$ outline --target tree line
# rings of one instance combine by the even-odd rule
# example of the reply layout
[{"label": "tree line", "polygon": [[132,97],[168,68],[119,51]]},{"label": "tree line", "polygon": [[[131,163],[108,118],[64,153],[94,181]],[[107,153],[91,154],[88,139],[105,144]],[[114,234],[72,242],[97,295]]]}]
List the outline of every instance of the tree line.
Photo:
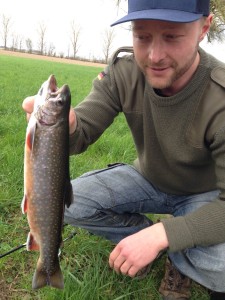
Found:
[{"label": "tree line", "polygon": [[[78,57],[78,53],[80,46],[80,40],[82,33],[81,26],[73,20],[70,24],[70,42],[68,46],[68,50],[66,54],[62,51],[57,54],[55,45],[52,42],[48,43],[47,40],[47,32],[48,28],[45,23],[39,23],[37,27],[38,40],[36,46],[31,38],[25,38],[20,35],[15,33],[12,29],[13,19],[3,13],[0,19],[0,24],[2,24],[0,32],[1,32],[3,43],[3,49],[8,50],[17,51],[50,56],[57,56],[63,58],[77,59],[84,60],[89,60],[86,58]],[[93,57],[91,61],[96,61],[104,63],[107,63],[110,56],[115,36],[113,28],[109,28],[104,30],[103,34],[102,43],[102,58],[98,59]]]},{"label": "tree line", "polygon": [[[70,24],[70,43],[68,46],[67,54],[62,51],[57,54],[55,45],[52,43],[47,43],[47,31],[48,29],[46,23],[40,23],[37,28],[38,37],[38,41],[36,46],[31,38],[24,38],[18,34],[13,33],[12,28],[13,21],[12,18],[7,16],[3,13],[2,18],[0,15],[0,25],[1,23],[0,30],[3,41],[3,48],[11,50],[38,54],[43,55],[64,57],[68,58],[86,60],[90,60],[86,58],[78,57],[78,52],[81,46],[80,41],[82,33],[81,26],[73,20]],[[225,37],[225,0],[211,0],[211,12],[214,14],[213,23],[207,36],[209,43],[215,40],[219,41],[223,41]],[[93,57],[91,60],[106,63],[107,63],[111,53],[113,46],[115,37],[114,28],[109,28],[104,30],[102,41],[102,59],[97,59]],[[113,0],[118,9],[128,1],[126,0]]]}]

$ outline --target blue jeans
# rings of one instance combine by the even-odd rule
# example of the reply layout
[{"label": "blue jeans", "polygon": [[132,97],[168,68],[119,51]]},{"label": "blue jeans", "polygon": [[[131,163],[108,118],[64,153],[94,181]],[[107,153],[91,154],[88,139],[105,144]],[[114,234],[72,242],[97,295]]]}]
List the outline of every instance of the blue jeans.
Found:
[{"label": "blue jeans", "polygon": [[[91,233],[102,236],[116,243],[127,236],[135,233],[142,229],[152,225],[152,221],[144,215],[147,213],[160,214],[170,214],[174,216],[181,216],[193,211],[216,198],[220,192],[216,190],[206,193],[183,196],[167,194],[160,191],[149,182],[131,166],[122,164],[118,164],[105,169],[87,173],[72,181],[74,196],[74,201],[69,208],[65,208],[65,223],[75,226],[87,229]],[[179,252],[169,253],[171,260],[180,272],[206,287],[212,290],[220,292],[225,292],[225,243],[208,247],[196,247]]]}]

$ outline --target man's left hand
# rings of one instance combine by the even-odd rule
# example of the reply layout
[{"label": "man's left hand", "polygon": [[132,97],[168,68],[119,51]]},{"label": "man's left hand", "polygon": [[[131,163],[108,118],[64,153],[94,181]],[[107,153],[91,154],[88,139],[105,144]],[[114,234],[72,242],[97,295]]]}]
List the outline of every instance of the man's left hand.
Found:
[{"label": "man's left hand", "polygon": [[136,233],[132,235],[127,237],[120,241],[111,253],[109,259],[109,263],[110,267],[114,269],[117,273],[121,273],[128,276],[133,277],[137,274],[137,272],[150,263],[158,256],[159,252],[168,247],[168,241],[164,227],[162,223],[157,223]]}]

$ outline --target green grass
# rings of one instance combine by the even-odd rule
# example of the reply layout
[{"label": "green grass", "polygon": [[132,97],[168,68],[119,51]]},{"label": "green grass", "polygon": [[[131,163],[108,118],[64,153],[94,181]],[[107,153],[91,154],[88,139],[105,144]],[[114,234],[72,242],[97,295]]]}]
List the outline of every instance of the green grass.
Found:
[{"label": "green grass", "polygon": [[[29,230],[26,218],[21,212],[20,205],[23,194],[23,157],[26,122],[25,114],[22,110],[21,105],[24,98],[37,92],[42,82],[46,80],[50,74],[55,74],[59,86],[65,83],[70,85],[72,96],[72,104],[75,105],[89,93],[93,80],[101,70],[100,68],[66,64],[0,55],[0,255],[25,242]],[[73,239],[66,242],[62,251],[61,262],[66,287],[61,291],[50,288],[45,288],[34,292],[31,288],[31,281],[39,253],[22,250],[0,259],[0,300],[10,299],[17,300],[23,299],[59,300],[135,300],[160,299],[157,291],[164,272],[165,256],[154,264],[151,274],[145,279],[140,281],[117,275],[108,267],[108,256],[113,247],[110,242],[95,236],[89,235],[86,231],[78,229],[77,234]],[[109,163],[121,161],[131,164],[136,155],[131,136],[125,122],[124,117],[120,115],[102,137],[83,154],[71,157],[71,177],[74,178],[90,170],[104,167]],[[208,299],[205,290],[201,287],[195,284],[192,290],[192,299]],[[64,237],[69,235],[73,228],[67,226],[64,233]]]}]

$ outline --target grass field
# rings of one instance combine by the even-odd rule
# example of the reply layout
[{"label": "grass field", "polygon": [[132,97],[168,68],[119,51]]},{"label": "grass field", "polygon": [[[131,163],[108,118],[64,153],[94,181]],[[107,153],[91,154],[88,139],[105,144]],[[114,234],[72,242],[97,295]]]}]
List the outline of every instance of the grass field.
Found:
[{"label": "grass field", "polygon": [[[85,97],[90,90],[92,81],[101,70],[100,68],[59,63],[0,55],[0,255],[17,246],[25,243],[29,229],[26,218],[21,212],[20,205],[23,194],[23,157],[26,122],[25,114],[21,107],[22,101],[26,96],[35,94],[44,80],[51,74],[55,74],[59,86],[65,83],[70,85],[72,96],[72,104],[75,105]],[[160,299],[157,291],[164,272],[165,256],[155,263],[149,276],[141,281],[117,275],[108,267],[108,256],[113,247],[109,241],[88,234],[85,230],[77,229],[77,235],[66,242],[62,251],[60,264],[64,275],[65,287],[62,291],[56,290],[48,287],[37,291],[32,291],[31,284],[33,273],[35,269],[38,253],[20,250],[10,255],[0,259],[0,300],[16,299],[33,300],[39,299],[44,300],[122,300],[153,300]],[[104,167],[109,163],[120,161],[132,163],[136,155],[131,136],[122,114],[97,142],[85,153],[75,157],[71,157],[71,178],[74,178],[87,171]],[[201,287],[195,284],[192,290],[192,299],[208,299],[205,290]],[[67,225],[63,235],[65,239],[74,229]]]}]

